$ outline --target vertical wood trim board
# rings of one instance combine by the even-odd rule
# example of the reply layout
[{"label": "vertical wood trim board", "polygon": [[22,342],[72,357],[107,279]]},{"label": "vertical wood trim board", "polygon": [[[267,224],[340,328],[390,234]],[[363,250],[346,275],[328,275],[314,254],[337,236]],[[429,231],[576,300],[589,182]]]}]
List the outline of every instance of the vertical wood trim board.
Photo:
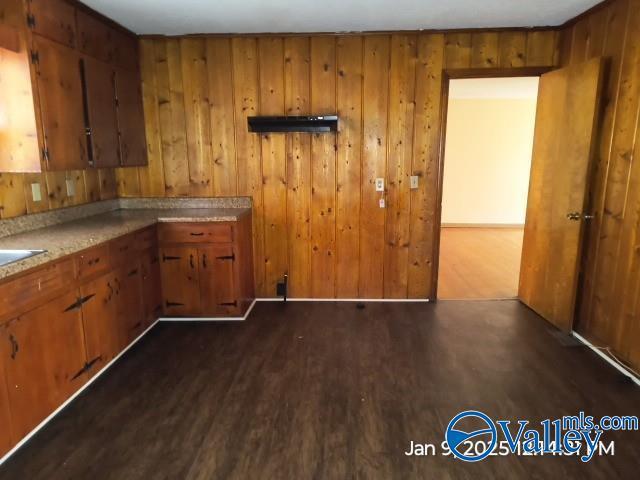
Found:
[{"label": "vertical wood trim board", "polygon": [[[126,175],[118,170],[117,183],[120,196],[143,194],[163,196],[214,195],[245,195],[253,197],[255,278],[258,297],[274,297],[276,282],[288,272],[291,297],[313,298],[427,298],[431,292],[436,195],[440,105],[443,68],[538,66],[552,66],[558,57],[560,36],[554,31],[508,32],[354,35],[342,36],[257,36],[153,38],[142,39],[141,56],[150,164]],[[339,132],[330,134],[255,134],[247,132],[247,115],[296,115],[339,113]],[[386,178],[386,193],[375,192],[375,178]],[[409,188],[409,176],[418,174],[421,183],[417,191]],[[386,209],[379,208],[380,197],[386,199]]]}]

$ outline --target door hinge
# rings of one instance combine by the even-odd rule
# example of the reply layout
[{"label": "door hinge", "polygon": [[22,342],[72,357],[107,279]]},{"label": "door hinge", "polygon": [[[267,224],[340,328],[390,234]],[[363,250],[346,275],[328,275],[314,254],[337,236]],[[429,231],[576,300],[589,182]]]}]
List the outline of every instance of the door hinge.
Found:
[{"label": "door hinge", "polygon": [[92,294],[85,297],[81,297],[77,298],[76,302],[75,302],[69,306],[64,310],[65,313],[79,308],[85,303],[91,299],[96,295]]},{"label": "door hinge", "polygon": [[103,358],[99,356],[90,361],[85,363],[83,367],[71,378],[71,382],[75,380],[88,371],[92,369],[95,364]]},{"label": "door hinge", "polygon": [[138,270],[137,268],[132,270],[126,275],[129,277],[130,277],[134,276],[138,274]]},{"label": "door hinge", "polygon": [[184,306],[184,304],[183,303],[179,303],[166,301],[165,303],[166,307],[171,307]]},{"label": "door hinge", "polygon": [[27,26],[32,29],[35,28],[36,24],[36,20],[34,15],[30,13],[27,15],[26,21],[27,19]]},{"label": "door hinge", "polygon": [[34,64],[39,64],[40,60],[39,53],[38,51],[32,50],[30,55],[31,61]]},{"label": "door hinge", "polygon": [[220,306],[230,306],[237,307],[237,301],[233,301],[235,302],[221,303],[217,304]]},{"label": "door hinge", "polygon": [[216,257],[216,259],[221,260],[228,260],[235,261],[235,254],[231,254],[233,255],[226,256],[222,256]]},{"label": "door hinge", "polygon": [[50,160],[50,154],[49,149],[45,147],[45,148],[42,149],[42,154],[44,161],[49,162]]}]

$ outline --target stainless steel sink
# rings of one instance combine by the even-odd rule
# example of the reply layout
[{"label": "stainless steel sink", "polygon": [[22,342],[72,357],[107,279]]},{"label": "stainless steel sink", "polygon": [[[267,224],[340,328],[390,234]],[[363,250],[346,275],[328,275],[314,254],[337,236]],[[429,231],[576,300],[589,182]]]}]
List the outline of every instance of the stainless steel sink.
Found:
[{"label": "stainless steel sink", "polygon": [[2,266],[25,259],[46,252],[46,250],[0,250],[0,266]]}]

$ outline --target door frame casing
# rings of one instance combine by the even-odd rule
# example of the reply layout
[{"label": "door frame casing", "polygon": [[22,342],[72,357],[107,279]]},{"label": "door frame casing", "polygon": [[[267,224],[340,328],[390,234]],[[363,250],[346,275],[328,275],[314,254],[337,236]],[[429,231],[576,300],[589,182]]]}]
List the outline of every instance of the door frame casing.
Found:
[{"label": "door frame casing", "polygon": [[517,77],[538,77],[559,67],[515,67],[513,68],[468,68],[444,69],[442,73],[441,101],[440,106],[440,131],[438,137],[438,152],[436,177],[437,181],[436,188],[436,209],[432,235],[434,239],[432,254],[433,263],[430,298],[433,302],[438,300],[438,286],[440,255],[442,201],[443,193],[444,167],[448,110],[449,102],[449,92],[450,80],[457,79],[492,78]]}]

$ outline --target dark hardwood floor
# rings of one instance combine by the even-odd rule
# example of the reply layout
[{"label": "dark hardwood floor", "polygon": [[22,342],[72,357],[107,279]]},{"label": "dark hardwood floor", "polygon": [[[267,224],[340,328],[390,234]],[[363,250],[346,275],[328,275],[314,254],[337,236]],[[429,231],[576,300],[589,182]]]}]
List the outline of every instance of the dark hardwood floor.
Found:
[{"label": "dark hardwood floor", "polygon": [[494,418],[538,420],[576,414],[581,410],[595,416],[619,414],[640,415],[640,390],[583,346],[566,346],[543,320],[515,301],[479,302],[368,304],[362,311],[350,303],[260,303],[245,323],[161,323],[94,384],[0,468],[0,479],[352,479],[427,479],[536,478],[542,479],[637,478],[640,432],[604,433],[604,440],[616,440],[615,456],[596,457],[586,465],[575,457],[492,457],[470,465],[449,457],[405,457],[410,441],[441,444],[448,421],[459,412],[473,407]]}]

